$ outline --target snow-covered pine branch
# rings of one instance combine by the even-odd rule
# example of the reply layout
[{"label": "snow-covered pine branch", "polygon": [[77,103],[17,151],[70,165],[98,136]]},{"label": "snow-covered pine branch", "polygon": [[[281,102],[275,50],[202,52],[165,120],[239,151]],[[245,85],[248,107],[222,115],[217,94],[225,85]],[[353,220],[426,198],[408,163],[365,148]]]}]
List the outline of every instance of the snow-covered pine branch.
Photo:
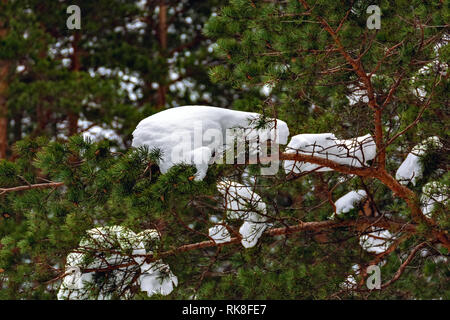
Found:
[{"label": "snow-covered pine branch", "polygon": [[121,299],[128,299],[134,296],[133,287],[139,287],[141,291],[147,292],[148,296],[156,294],[168,295],[178,283],[177,277],[172,274],[169,267],[160,260],[149,263],[145,262],[145,256],[153,251],[145,249],[151,247],[157,247],[160,237],[156,230],[145,230],[137,234],[124,226],[109,226],[95,228],[88,230],[85,237],[79,242],[79,247],[66,257],[65,275],[58,292],[58,299],[84,300],[89,299],[107,300],[117,297]]},{"label": "snow-covered pine branch", "polygon": [[[240,235],[242,238],[241,243],[245,248],[249,248],[255,246],[264,231],[269,225],[267,222],[267,212],[266,205],[261,198],[252,188],[233,181],[225,180],[218,183],[217,187],[219,191],[223,196],[224,207],[226,212],[226,218],[232,220],[238,219],[244,221],[239,230]],[[229,241],[230,237],[229,233],[225,226],[221,225],[213,226],[209,231],[209,235],[218,243]]]},{"label": "snow-covered pine branch", "polygon": [[[261,151],[260,146],[263,142],[270,140],[277,144],[286,144],[289,134],[288,126],[284,121],[276,119],[267,119],[266,123],[262,123],[262,116],[257,113],[238,111],[208,106],[183,106],[162,111],[141,121],[133,133],[132,147],[147,146],[151,149],[159,149],[163,155],[159,165],[162,173],[166,173],[172,166],[182,163],[193,164],[197,169],[196,180],[202,180],[205,176],[210,163],[221,160],[223,152],[233,150],[235,139],[242,140],[238,143],[247,141],[250,145],[250,152],[257,153]],[[226,161],[234,162],[234,157]]]},{"label": "snow-covered pine branch", "polygon": [[414,186],[418,180],[422,178],[424,168],[421,162],[421,158],[431,149],[441,148],[442,144],[438,136],[434,136],[428,138],[417,145],[413,148],[399,167],[396,172],[396,178],[401,184],[407,185],[410,181]]},{"label": "snow-covered pine branch", "polygon": [[[368,165],[368,162],[374,159],[376,155],[376,148],[375,143],[371,135],[367,135],[351,139],[337,139],[335,135],[331,133],[324,133],[320,134],[300,134],[292,137],[286,149],[285,153],[295,153],[312,156],[329,160],[342,165],[360,168]],[[298,162],[287,159],[284,163],[284,168],[287,173],[293,172],[298,173],[312,171],[317,171],[322,172],[329,171],[333,171],[333,169],[306,162]]]}]

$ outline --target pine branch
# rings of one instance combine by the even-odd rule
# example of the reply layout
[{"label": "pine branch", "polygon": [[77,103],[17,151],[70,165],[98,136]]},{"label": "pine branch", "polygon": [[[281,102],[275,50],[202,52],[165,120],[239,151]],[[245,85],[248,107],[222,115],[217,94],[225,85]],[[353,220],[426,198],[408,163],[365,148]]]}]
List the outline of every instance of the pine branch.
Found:
[{"label": "pine branch", "polygon": [[340,164],[334,161],[324,158],[317,157],[315,156],[297,153],[280,153],[279,160],[288,160],[300,162],[306,162],[330,168],[338,172],[349,174],[354,174],[363,177],[376,177],[376,168],[370,167],[365,167],[361,168],[357,167],[353,167],[346,165]]},{"label": "pine branch", "polygon": [[23,191],[23,190],[36,189],[41,189],[57,187],[64,185],[64,182],[52,182],[48,183],[36,184],[31,184],[27,185],[14,187],[10,188],[0,188],[0,195],[10,192]]},{"label": "pine branch", "polygon": [[[423,242],[414,247],[413,249],[410,253],[407,258],[401,265],[397,271],[392,279],[381,285],[380,290],[388,287],[399,279],[404,272],[406,268],[411,262],[414,258],[418,251],[425,247],[425,246],[429,244],[427,242]],[[346,292],[371,292],[374,290],[372,289],[366,289],[359,287],[361,288],[355,288],[348,290],[342,290],[333,294],[332,296],[337,297],[341,294],[345,293]],[[364,271],[364,277],[367,275],[365,269]]]},{"label": "pine branch", "polygon": [[400,278],[400,277],[404,272],[406,268],[414,258],[417,252],[427,245],[427,242],[422,242],[413,249],[407,258],[402,264],[397,271],[393,278],[381,286],[382,290],[383,289],[389,286]]},{"label": "pine branch", "polygon": [[[355,220],[335,221],[335,220],[304,222],[292,226],[270,229],[263,233],[264,236],[274,236],[287,235],[297,233],[304,231],[317,231],[333,229],[344,227],[363,226],[374,226],[386,229],[397,230],[401,230],[408,233],[416,233],[416,225],[407,222],[387,219],[388,218],[362,217]],[[151,254],[145,255],[133,255],[136,257],[145,257],[147,263],[153,262],[165,257],[185,252],[201,249],[215,247],[221,247],[240,243],[241,239],[240,237],[233,237],[230,241],[219,243],[211,240],[190,244],[183,245],[175,249],[158,253],[155,255]],[[105,272],[117,269],[124,268],[137,264],[134,260],[124,264],[110,266],[105,268],[89,268],[81,269],[82,273],[93,272]]]}]

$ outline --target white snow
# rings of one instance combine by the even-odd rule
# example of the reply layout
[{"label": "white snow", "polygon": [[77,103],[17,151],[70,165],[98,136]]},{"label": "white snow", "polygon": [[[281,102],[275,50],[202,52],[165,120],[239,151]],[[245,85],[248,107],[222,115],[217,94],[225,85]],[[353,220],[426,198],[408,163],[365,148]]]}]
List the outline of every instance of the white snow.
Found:
[{"label": "white snow", "polygon": [[239,232],[242,237],[241,243],[245,248],[249,248],[255,246],[262,234],[268,226],[266,215],[266,205],[262,200],[260,196],[254,192],[252,188],[233,181],[225,180],[218,183],[217,187],[219,191],[224,197],[224,206],[227,211],[227,219],[239,219],[244,221],[239,230]]},{"label": "white snow", "polygon": [[251,174],[248,168],[247,166],[241,176],[243,181],[247,184],[252,185],[252,186],[256,184],[257,178],[256,176]]},{"label": "white snow", "polygon": [[426,249],[422,249],[420,252],[421,257],[431,259],[431,261],[432,261],[437,264],[440,263],[447,263],[448,261],[447,257],[435,251],[432,251],[435,253],[433,254],[430,250]]},{"label": "white snow", "polygon": [[335,215],[341,215],[342,213],[346,213],[353,209],[354,209],[355,204],[359,203],[360,202],[365,198],[367,197],[367,194],[365,190],[360,190],[356,191],[351,191],[346,194],[337,200],[335,202],[336,210],[335,214],[332,215],[332,219]]},{"label": "white snow", "polygon": [[353,274],[348,275],[347,279],[342,283],[340,285],[341,288],[346,289],[351,289],[356,288],[357,284],[355,276],[359,275],[360,271],[360,268],[358,264],[354,264],[352,267]]},{"label": "white snow", "polygon": [[256,213],[252,213],[250,217],[243,223],[238,232],[243,236],[241,241],[242,245],[246,248],[250,248],[255,246],[263,233],[268,226],[266,222],[266,218]]},{"label": "white snow", "polygon": [[361,89],[365,86],[361,83],[359,83],[358,86],[352,84],[347,87],[352,91],[350,95],[346,95],[349,102],[349,105],[352,106],[356,104],[362,102],[360,103],[368,104],[369,100],[367,92],[367,90],[363,89]]},{"label": "white snow", "polygon": [[217,244],[222,243],[229,242],[231,239],[231,237],[226,227],[222,225],[215,225],[209,229],[209,235]]},{"label": "white snow", "polygon": [[172,166],[182,163],[193,164],[197,169],[196,180],[201,180],[205,177],[209,164],[220,159],[224,150],[229,150],[231,144],[235,142],[227,137],[239,138],[238,134],[245,129],[245,139],[249,141],[252,152],[260,152],[259,144],[269,140],[279,144],[286,144],[289,134],[289,130],[285,122],[277,119],[268,119],[267,128],[263,129],[256,129],[255,125],[260,118],[260,114],[207,106],[184,106],[165,110],[146,118],[139,123],[133,134],[132,146],[137,147],[147,145],[150,149],[156,148],[162,151],[162,159],[159,164],[162,173],[166,173]]},{"label": "white snow", "polygon": [[420,162],[420,158],[425,154],[430,146],[441,148],[442,144],[437,136],[433,136],[428,138],[419,144],[414,147],[403,162],[398,169],[396,173],[396,179],[402,184],[407,185],[410,181],[414,186],[417,180],[421,178],[423,173],[423,167]]},{"label": "white snow", "polygon": [[[155,230],[145,230],[137,234],[127,228],[119,226],[93,228],[87,231],[86,237],[81,240],[78,248],[67,256],[65,271],[66,275],[61,284],[57,296],[60,300],[65,299],[80,300],[96,298],[100,300],[111,299],[114,294],[122,294],[121,299],[131,298],[132,294],[129,287],[136,273],[141,272],[137,281],[142,291],[146,291],[149,296],[157,293],[165,295],[169,294],[177,284],[177,277],[172,274],[168,265],[164,264],[161,260],[149,263],[145,263],[145,255],[153,252],[146,250],[146,245],[155,245],[154,241],[159,241],[159,233]],[[107,272],[108,276],[100,284],[96,280],[96,272],[82,272],[82,269],[102,269],[118,265],[128,265]],[[98,290],[97,295],[93,294],[93,288]]]},{"label": "white snow", "polygon": [[103,139],[115,140],[116,141],[121,141],[120,137],[114,130],[110,129],[103,128],[102,126],[97,125],[91,126],[94,124],[89,121],[81,119],[78,120],[78,127],[79,127],[84,139],[89,139],[93,141],[99,141]]},{"label": "white snow", "polygon": [[421,199],[422,205],[422,210],[423,214],[429,218],[431,218],[432,212],[434,210],[436,203],[440,203],[445,205],[448,203],[449,197],[450,192],[449,187],[439,182],[433,181],[429,182],[423,186]]},{"label": "white snow", "polygon": [[[320,134],[301,134],[293,136],[286,149],[286,153],[295,153],[313,156],[320,158],[328,159],[337,163],[354,167],[362,167],[367,165],[367,161],[375,159],[376,154],[376,146],[371,134],[347,140],[343,139],[337,139],[333,133],[322,133]],[[298,173],[315,170],[316,171],[332,171],[332,169],[314,164],[306,162],[300,162],[289,160],[284,162],[285,173],[293,172]]]},{"label": "white snow", "polygon": [[[392,242],[394,236],[387,230],[383,229],[381,230],[375,231],[360,237],[359,242],[361,246],[365,251],[378,254],[384,252],[388,249]],[[373,226],[371,230],[374,230]]]},{"label": "white snow", "polygon": [[145,263],[141,265],[141,275],[138,280],[140,284],[141,290],[147,292],[148,296],[155,294],[159,294],[166,295],[170,294],[173,290],[178,284],[178,280],[176,276],[171,272],[169,266],[160,261],[156,262],[150,263]]}]

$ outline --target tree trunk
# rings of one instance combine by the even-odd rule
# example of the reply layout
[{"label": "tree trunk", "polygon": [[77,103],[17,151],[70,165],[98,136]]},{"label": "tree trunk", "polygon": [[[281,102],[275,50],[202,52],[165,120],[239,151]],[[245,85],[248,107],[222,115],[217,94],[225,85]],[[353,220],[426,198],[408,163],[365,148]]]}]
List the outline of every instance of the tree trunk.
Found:
[{"label": "tree trunk", "polygon": [[[160,47],[160,54],[164,57],[166,56],[167,46],[167,4],[165,4],[165,0],[160,0],[159,11],[159,20],[158,31]],[[166,101],[167,87],[165,83],[167,79],[165,78],[160,80],[158,89],[157,104],[158,109],[162,109],[166,106]]]},{"label": "tree trunk", "polygon": [[[45,130],[48,123],[48,112],[46,112],[44,107],[43,105],[43,101],[40,99],[38,102],[36,109],[36,127],[33,133],[33,136],[45,135]],[[39,55],[39,59],[44,60],[47,58],[47,44],[45,40],[46,39],[42,39],[42,50],[40,50]]]},{"label": "tree trunk", "polygon": [[8,89],[8,81],[7,79],[9,71],[9,63],[5,61],[0,61],[0,159],[6,158],[6,154],[8,143],[7,127],[8,125],[8,114],[6,93]]},{"label": "tree trunk", "polygon": [[[73,53],[71,57],[71,71],[76,73],[81,70],[81,66],[79,54],[79,43],[81,36],[79,31],[74,32],[74,39],[72,43],[73,51]],[[68,135],[70,136],[74,135],[78,133],[78,123],[79,115],[75,112],[69,109],[67,118],[68,122]]]},{"label": "tree trunk", "polygon": [[[8,88],[9,61],[0,61],[0,159],[6,158],[6,154],[8,145],[8,133],[7,135],[8,119],[7,98],[6,96]],[[0,21],[0,39],[6,36],[7,32],[6,28],[5,23]],[[6,0],[2,1],[6,5]]]}]

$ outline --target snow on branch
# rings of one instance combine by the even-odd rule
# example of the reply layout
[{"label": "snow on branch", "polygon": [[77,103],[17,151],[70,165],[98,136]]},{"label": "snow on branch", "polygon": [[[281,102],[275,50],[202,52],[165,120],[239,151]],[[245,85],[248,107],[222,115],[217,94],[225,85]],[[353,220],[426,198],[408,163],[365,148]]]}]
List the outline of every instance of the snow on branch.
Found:
[{"label": "snow on branch", "polygon": [[[149,296],[156,294],[169,295],[178,284],[178,279],[170,270],[169,266],[163,263],[161,258],[188,251],[211,247],[217,247],[239,243],[243,237],[233,237],[228,241],[218,242],[211,240],[185,245],[169,251],[161,252],[155,257],[149,248],[158,249],[159,236],[156,230],[146,230],[137,234],[123,226],[112,226],[95,228],[87,231],[87,235],[80,243],[79,247],[66,257],[65,273],[54,280],[63,278],[58,294],[58,299],[84,300],[89,299],[111,299],[118,296],[122,299],[130,299],[135,293],[135,288],[139,287],[141,291],[146,291]],[[302,222],[296,225],[285,227],[268,229],[263,233],[267,236],[274,236],[287,235],[304,231],[315,231],[346,227],[355,227],[368,224],[380,228],[391,228],[408,233],[415,233],[417,227],[413,224],[384,218],[362,217],[357,220]]]},{"label": "snow on branch", "polygon": [[336,212],[330,217],[333,218],[336,216],[334,215],[341,215],[344,213],[348,213],[349,211],[354,209],[356,204],[360,203],[361,201],[367,197],[367,194],[365,190],[358,190],[356,191],[351,191],[346,194],[335,201]]},{"label": "snow on branch", "polygon": [[449,187],[442,183],[434,181],[429,182],[423,186],[422,191],[421,204],[422,202],[422,212],[426,217],[431,218],[432,213],[435,208],[437,204],[448,205],[449,201],[449,196],[450,192]]},{"label": "snow on branch", "polygon": [[423,165],[421,162],[421,158],[432,148],[441,148],[442,144],[437,136],[433,136],[426,139],[419,144],[414,147],[403,162],[398,169],[396,173],[396,178],[401,184],[406,185],[410,182],[415,185],[418,179],[422,178],[423,172]]},{"label": "snow on branch", "polygon": [[383,229],[378,230],[377,228],[372,227],[370,233],[361,236],[359,240],[360,245],[365,251],[378,254],[385,252],[389,248],[391,244],[395,237],[387,230]]},{"label": "snow on branch", "polygon": [[[267,140],[277,144],[286,144],[289,134],[289,130],[285,122],[277,119],[263,119],[261,114],[207,106],[184,106],[164,110],[141,121],[133,133],[132,147],[147,146],[151,149],[159,149],[162,153],[162,158],[159,164],[162,173],[166,173],[174,165],[184,163],[195,165],[197,169],[196,180],[202,180],[205,176],[210,163],[223,163],[223,151],[232,152],[231,156],[226,157],[226,163],[234,163],[236,157],[245,164],[245,143],[249,144],[250,154],[256,159],[256,154],[267,150],[262,146]],[[234,147],[237,139],[237,155],[234,157]]]},{"label": "snow on branch", "polygon": [[[226,211],[227,219],[237,219],[245,221],[240,228],[239,232],[242,238],[241,243],[246,249],[255,246],[263,233],[268,226],[266,212],[266,205],[258,194],[255,193],[253,189],[249,187],[236,182],[225,179],[218,183],[217,187],[219,191],[224,197],[224,207]],[[230,236],[225,226],[221,225],[213,226],[209,231],[209,235],[218,243],[230,241]]]},{"label": "snow on branch", "polygon": [[[376,228],[376,230],[372,226],[369,230],[370,232],[366,234],[360,236],[359,241],[360,245],[365,251],[379,254],[385,252],[389,248],[391,244],[394,239],[393,235],[387,230],[382,228]],[[335,220],[336,216],[341,216],[345,213],[347,213],[356,208],[357,208],[357,204],[361,203],[365,199],[367,198],[367,192],[364,190],[359,190],[355,191],[351,191],[346,194],[338,199],[335,203],[336,211],[330,218]]]},{"label": "snow on branch", "polygon": [[147,252],[146,247],[156,247],[159,240],[159,235],[156,230],[146,230],[137,234],[123,226],[112,226],[110,227],[99,227],[87,231],[86,237],[81,240],[78,248],[68,255],[66,260],[65,275],[57,295],[58,299],[84,300],[91,299],[107,300],[117,297],[124,299],[130,299],[134,294],[133,287],[140,287],[140,291],[145,291],[148,295],[159,294],[165,295],[170,294],[178,282],[177,277],[172,274],[169,267],[160,260],[149,263],[145,261],[146,254],[152,254],[152,250]]},{"label": "snow on branch", "polygon": [[[308,155],[316,158],[320,158],[328,160],[340,165],[345,165],[351,167],[362,168],[369,165],[367,162],[374,159],[376,155],[376,145],[371,135],[367,135],[347,140],[337,139],[333,133],[323,133],[321,134],[300,134],[293,137],[289,143],[285,152],[288,154],[294,154]],[[285,160],[284,165],[285,173],[299,173],[311,171],[332,171],[335,169],[308,162],[302,162],[290,160]]]}]

